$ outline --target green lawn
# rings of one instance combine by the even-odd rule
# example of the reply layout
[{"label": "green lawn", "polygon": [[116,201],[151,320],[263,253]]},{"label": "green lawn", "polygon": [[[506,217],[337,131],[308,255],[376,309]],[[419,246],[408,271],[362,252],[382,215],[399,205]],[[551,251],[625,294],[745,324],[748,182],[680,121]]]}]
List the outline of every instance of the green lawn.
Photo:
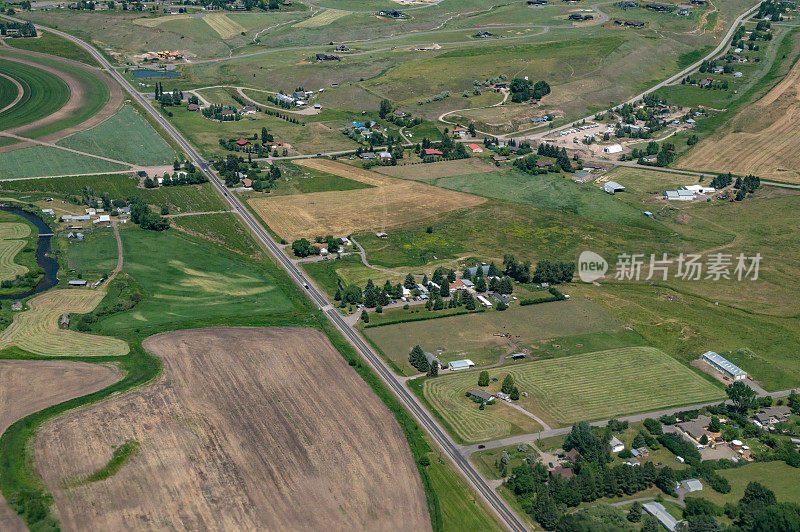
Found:
[{"label": "green lawn", "polygon": [[171,213],[184,212],[199,212],[223,210],[225,206],[219,196],[209,184],[186,186],[164,187],[152,189],[138,188],[138,179],[126,174],[112,175],[80,176],[46,179],[28,179],[0,183],[0,189],[22,192],[47,192],[81,197],[84,188],[91,188],[97,196],[107,191],[111,198],[124,200],[134,197],[156,206],[168,205]]},{"label": "green lawn", "polygon": [[376,286],[383,286],[387,279],[394,285],[404,280],[399,276],[369,268],[363,264],[358,254],[344,256],[339,259],[332,259],[315,262],[302,263],[302,269],[306,271],[319,286],[332,296],[336,293],[340,282],[343,287],[351,284],[356,284],[361,287],[365,286],[368,279],[372,279]]},{"label": "green lawn", "polygon": [[[223,323],[228,317],[273,315],[289,312],[294,308],[291,302],[266,273],[227,254],[210,252],[209,245],[176,231],[154,232],[130,227],[121,232],[125,254],[125,270],[153,295],[131,311],[112,316],[103,323],[104,328],[125,329],[183,323],[190,325],[200,320],[217,320]],[[238,324],[234,319],[229,325]]]},{"label": "green lawn", "polygon": [[94,66],[98,66],[97,62],[89,52],[70,41],[51,32],[45,31],[39,31],[39,37],[35,39],[25,38],[8,39],[6,42],[10,45],[16,48],[35,51],[58,56],[82,62]]},{"label": "green lawn", "polygon": [[[519,405],[535,414],[552,426],[565,426],[578,421],[603,419],[675,406],[722,399],[725,393],[719,388],[659,350],[651,347],[627,347],[560,358],[526,362],[488,370],[491,377],[501,380],[510,372],[521,392],[529,393],[519,401]],[[492,409],[479,411],[476,404],[463,395],[470,389],[476,387],[478,371],[467,371],[425,380],[423,386],[424,397],[445,421],[452,432],[464,441],[473,442],[491,440],[509,435],[511,431],[506,422],[491,414]],[[491,393],[499,390],[500,384],[498,380],[485,389]],[[666,378],[670,386],[663,386]]]},{"label": "green lawn", "polygon": [[80,154],[70,152],[49,146],[37,145],[0,153],[0,175],[13,178],[71,175],[126,170],[127,166]]},{"label": "green lawn", "polygon": [[[160,165],[172,163],[176,158],[176,154],[170,147],[139,113],[131,105],[124,105],[117,114],[92,129],[80,132],[61,140],[58,144],[65,147],[139,165]],[[117,133],[124,131],[124,136],[120,138]]]},{"label": "green lawn", "polygon": [[469,458],[472,463],[486,478],[493,479],[500,479],[505,478],[501,473],[499,468],[500,460],[504,452],[508,453],[510,460],[507,466],[507,472],[509,475],[513,468],[522,464],[524,460],[530,456],[537,457],[539,456],[528,444],[523,444],[524,450],[520,451],[520,447],[516,445],[480,450],[471,454]]},{"label": "green lawn", "polygon": [[[547,357],[565,353],[554,339],[567,336],[616,331],[621,329],[621,323],[615,320],[593,303],[587,301],[571,300],[526,306],[513,305],[507,310],[502,312],[494,310],[429,320],[366,328],[365,333],[389,359],[407,374],[417,373],[407,361],[410,350],[417,344],[427,351],[436,353],[443,362],[470,357],[478,366],[498,362],[501,356],[512,352],[527,351],[535,357]],[[611,339],[613,347],[631,344],[627,342],[616,343],[616,339]]]},{"label": "green lawn", "polygon": [[797,486],[800,481],[800,469],[794,468],[781,461],[757,463],[747,464],[741,467],[719,471],[719,474],[728,480],[731,486],[731,492],[727,494],[720,494],[705,486],[702,491],[693,493],[687,497],[700,497],[711,501],[720,506],[724,506],[726,502],[736,503],[742,498],[746,485],[750,482],[758,482],[774,492],[778,502],[786,502],[800,504],[800,491],[797,490]]}]

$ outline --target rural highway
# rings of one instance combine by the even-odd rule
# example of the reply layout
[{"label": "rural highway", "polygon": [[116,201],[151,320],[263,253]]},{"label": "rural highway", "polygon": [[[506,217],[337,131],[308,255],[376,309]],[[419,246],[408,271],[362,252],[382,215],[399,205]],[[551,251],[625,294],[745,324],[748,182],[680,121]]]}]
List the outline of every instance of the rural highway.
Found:
[{"label": "rural highway", "polygon": [[461,453],[456,445],[428,412],[405,387],[352,327],[348,325],[329,301],[295,265],[237,197],[228,191],[209,164],[179,132],[113,67],[99,51],[83,41],[67,33],[47,27],[41,27],[71,41],[88,51],[117,82],[129,92],[183,149],[196,166],[201,169],[213,185],[252,232],[333,324],[352,344],[372,366],[399,399],[443,450],[470,483],[486,501],[511,531],[526,531],[527,527],[495,492],[489,486]]}]

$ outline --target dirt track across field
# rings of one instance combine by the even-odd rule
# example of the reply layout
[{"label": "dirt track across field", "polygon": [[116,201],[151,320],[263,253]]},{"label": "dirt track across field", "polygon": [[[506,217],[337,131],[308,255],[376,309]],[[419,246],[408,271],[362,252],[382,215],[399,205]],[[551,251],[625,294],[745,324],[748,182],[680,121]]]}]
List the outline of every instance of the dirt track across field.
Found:
[{"label": "dirt track across field", "polygon": [[[0,360],[0,435],[13,423],[26,416],[49,406],[105,388],[121,378],[120,373],[114,368],[93,364],[65,361]],[[7,532],[26,530],[23,523],[0,496],[0,530]]]},{"label": "dirt track across field", "polygon": [[[34,447],[37,465],[55,498],[56,513],[65,530],[181,529],[202,530],[430,530],[424,492],[403,433],[387,409],[319,331],[300,328],[211,328],[159,334],[144,341],[145,348],[161,357],[165,368],[159,380],[148,387],[58,418],[42,429]],[[60,480],[98,470],[110,459],[113,447],[130,440],[141,442],[140,450],[116,474],[105,480],[64,490]]]},{"label": "dirt track across field", "polygon": [[[124,94],[122,88],[107,74],[101,70],[76,61],[31,51],[15,49],[15,53],[31,56],[29,60],[13,56],[4,56],[4,59],[18,62],[41,69],[62,79],[69,87],[70,97],[66,104],[54,113],[33,122],[9,130],[8,132],[17,135],[24,136],[27,131],[62,120],[78,110],[85,102],[85,97],[81,82],[69,73],[35,61],[35,58],[44,58],[77,67],[100,79],[106,86],[109,92],[109,97],[106,103],[96,114],[79,124],[38,138],[39,141],[53,143],[75,133],[89,129],[98,125],[114,115],[120,108],[124,101]],[[0,152],[13,150],[34,145],[29,142],[22,142],[11,145],[0,147]]]}]

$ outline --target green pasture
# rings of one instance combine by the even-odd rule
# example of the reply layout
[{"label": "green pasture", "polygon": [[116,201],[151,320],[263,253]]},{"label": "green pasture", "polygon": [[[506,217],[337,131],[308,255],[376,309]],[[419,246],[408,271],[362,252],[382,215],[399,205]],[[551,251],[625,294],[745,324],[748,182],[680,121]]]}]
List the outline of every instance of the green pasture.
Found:
[{"label": "green pasture", "polygon": [[372,185],[343,177],[319,170],[288,163],[280,164],[285,179],[276,181],[275,188],[270,194],[280,195],[287,194],[354,190],[366,188],[372,188]]},{"label": "green pasture", "polygon": [[[533,361],[488,370],[491,377],[501,379],[510,372],[521,392],[529,394],[519,401],[520,406],[540,417],[551,426],[566,426],[577,421],[606,419],[628,414],[722,399],[725,395],[721,389],[659,350],[651,347],[628,347],[553,359]],[[477,405],[463,395],[477,384],[478,371],[467,371],[432,379],[426,379],[423,388],[425,398],[446,422],[451,430],[466,441],[476,442],[505,436],[497,419],[478,422],[470,411]],[[499,382],[491,382],[487,390],[492,392],[499,388]],[[664,386],[665,379],[669,380],[671,386]]]},{"label": "green pasture", "polygon": [[161,326],[166,324],[185,323],[189,326],[197,321],[212,319],[222,322],[233,316],[252,315],[260,316],[287,313],[295,307],[267,274],[231,257],[211,252],[211,245],[184,235],[177,231],[153,232],[132,228],[121,232],[125,254],[125,268],[132,278],[154,295],[130,311],[112,316],[103,322],[103,328],[121,330],[135,328]]},{"label": "green pasture", "polygon": [[6,152],[0,153],[0,176],[14,178],[67,175],[106,172],[126,170],[127,166],[105,160],[63,150],[51,146],[35,145]]},{"label": "green pasture", "polygon": [[171,222],[178,228],[186,231],[195,236],[209,240],[229,250],[252,257],[258,257],[263,253],[234,213],[225,213],[200,214],[174,217]]},{"label": "green pasture", "polygon": [[[71,149],[103,156],[144,166],[170,164],[177,158],[175,152],[134,108],[129,105],[124,105],[117,114],[92,129],[80,132],[61,140],[58,144]],[[120,137],[119,132],[124,132],[124,136]]]},{"label": "green pasture", "polygon": [[0,183],[0,190],[11,190],[21,192],[46,192],[81,197],[84,188],[88,188],[99,196],[105,191],[111,198],[125,200],[129,198],[141,199],[151,205],[160,206],[167,205],[172,213],[185,212],[201,212],[222,210],[225,208],[221,200],[210,184],[154,188],[153,189],[138,188],[138,179],[128,174],[118,174],[114,175],[76,176],[46,179],[26,179]]},{"label": "green pasture", "polygon": [[64,233],[67,267],[81,274],[104,274],[110,272],[116,267],[118,256],[117,242],[112,230],[108,228],[93,230],[83,230],[84,241],[67,240]]},{"label": "green pasture", "polygon": [[408,354],[415,345],[419,345],[426,351],[436,354],[442,362],[465,358],[469,358],[479,365],[499,363],[507,353],[526,351],[536,358],[564,354],[560,344],[553,340],[561,337],[619,330],[622,325],[597,306],[589,301],[570,300],[525,306],[513,305],[506,311],[489,310],[485,312],[366,328],[364,332],[387,358],[409,375],[416,372],[408,362]]},{"label": "green pasture", "polygon": [[314,281],[332,297],[336,292],[340,284],[344,286],[355,284],[363,288],[368,280],[372,279],[376,286],[382,286],[388,279],[393,285],[403,281],[402,277],[370,268],[362,264],[359,254],[345,255],[339,259],[333,259],[304,263],[300,266]]},{"label": "green pasture", "polygon": [[48,31],[39,31],[39,37],[34,39],[26,38],[9,39],[7,43],[15,48],[35,51],[78,61],[94,66],[98,66],[97,62],[91,54],[87,51],[71,41]]},{"label": "green pasture", "polygon": [[728,480],[731,486],[731,491],[727,494],[721,494],[710,489],[704,489],[686,496],[706,499],[720,506],[730,503],[736,504],[742,498],[746,485],[751,482],[757,482],[773,491],[778,502],[783,502],[800,504],[800,493],[797,489],[797,485],[800,480],[800,471],[782,461],[759,463],[750,463],[741,467],[719,471],[720,475]]},{"label": "green pasture", "polygon": [[18,95],[18,90],[15,84],[10,80],[4,77],[0,77],[0,108],[4,108],[12,103]]},{"label": "green pasture", "polygon": [[[23,98],[12,108],[0,113],[0,119],[3,123],[3,128],[8,129],[21,126],[47,116],[59,109],[68,101],[70,94],[66,83],[56,76],[50,73],[29,65],[7,60],[0,56],[0,67],[3,73],[16,79],[23,87]],[[16,97],[15,93],[7,99],[9,104]],[[12,84],[10,90],[17,91]],[[7,88],[3,94],[9,94]],[[7,79],[4,83],[10,83]]]}]

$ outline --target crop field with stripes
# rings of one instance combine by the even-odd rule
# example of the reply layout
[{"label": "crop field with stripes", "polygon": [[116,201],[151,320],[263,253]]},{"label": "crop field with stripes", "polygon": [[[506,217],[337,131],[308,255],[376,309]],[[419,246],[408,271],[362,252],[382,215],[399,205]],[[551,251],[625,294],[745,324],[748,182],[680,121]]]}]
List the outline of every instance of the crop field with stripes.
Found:
[{"label": "crop field with stripes", "polygon": [[91,312],[105,296],[105,290],[77,289],[60,289],[43,293],[28,301],[28,310],[14,314],[13,322],[0,335],[0,349],[15,346],[33,353],[46,356],[119,356],[127,354],[129,350],[128,345],[120,339],[81,333],[70,330],[59,329],[59,318],[63,313],[80,314]]},{"label": "crop field with stripes", "polygon": [[[628,347],[565,357],[542,360],[489,369],[490,376],[499,379],[486,390],[493,393],[507,373],[512,374],[520,391],[529,394],[517,403],[552,426],[566,426],[582,420],[600,420],[630,414],[718,400],[724,397],[723,390],[656,348],[648,347]],[[424,396],[460,439],[472,442],[485,441],[505,437],[511,434],[510,424],[496,415],[499,404],[479,411],[475,403],[465,396],[466,392],[477,385],[478,370],[425,380],[423,390]]]},{"label": "crop field with stripes", "polygon": [[31,231],[29,226],[23,223],[0,223],[0,281],[13,279],[17,276],[27,273],[28,268],[17,263],[13,260],[19,252],[25,247],[26,243],[24,239],[30,235]]}]

